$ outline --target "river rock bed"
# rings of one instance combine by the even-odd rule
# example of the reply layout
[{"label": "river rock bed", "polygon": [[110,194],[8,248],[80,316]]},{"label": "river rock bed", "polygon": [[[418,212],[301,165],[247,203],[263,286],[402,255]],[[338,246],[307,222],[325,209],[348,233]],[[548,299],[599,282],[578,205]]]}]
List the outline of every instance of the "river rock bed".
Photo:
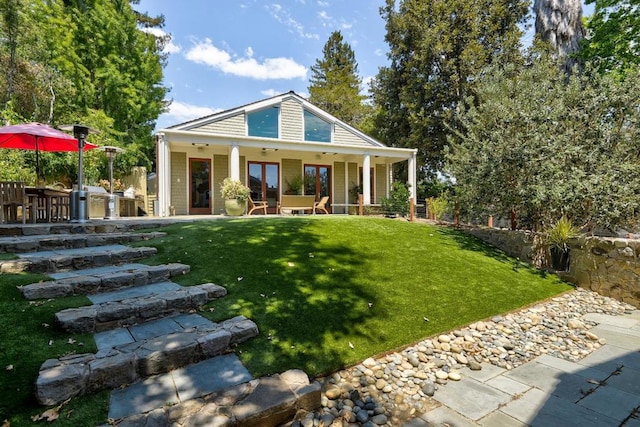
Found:
[{"label": "river rock bed", "polygon": [[322,407],[316,412],[299,415],[291,427],[349,427],[400,426],[404,422],[439,405],[431,396],[450,381],[460,381],[463,369],[481,370],[483,364],[489,363],[507,369],[512,369],[542,354],[547,354],[571,361],[578,361],[606,343],[588,330],[597,324],[581,318],[586,313],[617,315],[632,313],[635,307],[581,288],[572,291],[518,311],[473,323],[465,327],[426,339],[401,351],[376,358],[369,358],[357,365],[318,380],[322,383]]}]

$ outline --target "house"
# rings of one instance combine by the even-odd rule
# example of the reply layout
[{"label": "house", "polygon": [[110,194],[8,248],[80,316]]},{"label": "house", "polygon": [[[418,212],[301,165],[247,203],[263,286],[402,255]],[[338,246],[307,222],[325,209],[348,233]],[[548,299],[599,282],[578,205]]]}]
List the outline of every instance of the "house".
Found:
[{"label": "house", "polygon": [[220,193],[220,184],[225,177],[231,177],[241,181],[250,187],[253,200],[268,201],[268,213],[276,213],[278,202],[283,194],[294,192],[301,183],[304,195],[329,196],[331,213],[346,213],[349,207],[358,203],[355,189],[362,192],[364,205],[376,205],[389,193],[393,166],[405,161],[408,167],[410,191],[415,201],[416,181],[416,150],[388,147],[322,110],[294,92],[293,91],[160,130],[157,134],[157,182],[158,212],[159,216],[178,215],[219,214],[224,213],[224,201]]}]

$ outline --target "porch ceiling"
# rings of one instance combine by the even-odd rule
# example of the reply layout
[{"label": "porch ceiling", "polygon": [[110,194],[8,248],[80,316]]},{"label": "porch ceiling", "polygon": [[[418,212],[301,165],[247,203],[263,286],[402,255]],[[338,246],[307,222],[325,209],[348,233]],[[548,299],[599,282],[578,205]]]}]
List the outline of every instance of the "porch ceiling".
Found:
[{"label": "porch ceiling", "polygon": [[277,140],[266,138],[254,138],[227,136],[220,136],[191,131],[181,131],[165,130],[164,136],[171,150],[187,149],[195,147],[203,148],[203,153],[222,154],[228,154],[231,146],[235,144],[240,147],[242,155],[264,159],[295,158],[314,159],[328,161],[361,161],[363,156],[367,154],[376,159],[374,163],[393,163],[410,160],[417,150],[391,147],[382,147],[299,141]]}]

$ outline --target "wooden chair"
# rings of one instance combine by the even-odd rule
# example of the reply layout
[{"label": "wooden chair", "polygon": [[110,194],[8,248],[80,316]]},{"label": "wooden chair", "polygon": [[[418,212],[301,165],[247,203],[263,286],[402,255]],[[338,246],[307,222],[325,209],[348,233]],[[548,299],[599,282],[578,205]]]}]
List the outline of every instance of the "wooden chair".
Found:
[{"label": "wooden chair", "polygon": [[249,197],[248,202],[249,200],[249,210],[247,214],[247,215],[251,215],[253,211],[258,211],[263,210],[265,215],[267,214],[268,202],[266,201],[261,201],[255,202]]},{"label": "wooden chair", "polygon": [[8,182],[0,182],[0,223],[6,223],[10,222],[11,218],[11,206]]},{"label": "wooden chair", "polygon": [[6,220],[8,221],[17,222],[18,214],[18,207],[20,207],[23,225],[26,223],[27,213],[28,211],[31,222],[35,223],[36,221],[38,208],[38,200],[37,196],[27,195],[25,191],[25,185],[21,182],[2,182],[0,185],[2,188],[3,199],[2,203],[3,217],[6,211]]},{"label": "wooden chair", "polygon": [[316,210],[324,211],[325,214],[329,214],[326,208],[326,203],[328,202],[329,198],[328,196],[323,196],[320,200],[320,201],[314,203],[313,210],[314,215],[318,211]]}]

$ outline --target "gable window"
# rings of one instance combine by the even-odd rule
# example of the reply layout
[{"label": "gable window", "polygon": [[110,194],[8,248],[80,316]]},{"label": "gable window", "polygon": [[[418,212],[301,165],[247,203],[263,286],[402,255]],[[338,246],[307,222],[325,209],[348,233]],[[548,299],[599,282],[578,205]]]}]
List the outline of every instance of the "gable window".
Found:
[{"label": "gable window", "polygon": [[304,137],[305,141],[326,142],[331,142],[332,124],[305,110],[304,113],[304,122],[305,130]]},{"label": "gable window", "polygon": [[248,113],[247,121],[248,129],[248,136],[252,136],[270,138],[279,138],[279,107],[272,107],[264,109]]}]

